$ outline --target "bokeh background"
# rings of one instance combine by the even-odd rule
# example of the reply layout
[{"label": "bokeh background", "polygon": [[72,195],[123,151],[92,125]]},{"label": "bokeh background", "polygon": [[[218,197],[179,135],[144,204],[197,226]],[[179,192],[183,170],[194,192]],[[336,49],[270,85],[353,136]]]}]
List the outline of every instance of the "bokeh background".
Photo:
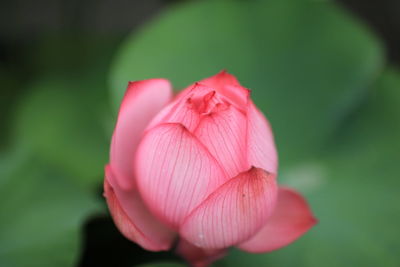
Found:
[{"label": "bokeh background", "polygon": [[108,147],[119,103],[129,80],[163,77],[171,79],[177,91],[193,82],[226,69],[252,90],[255,102],[269,118],[274,130],[280,157],[280,183],[295,187],[306,195],[319,221],[318,225],[306,235],[288,247],[269,254],[252,255],[233,249],[227,257],[215,263],[216,267],[241,266],[335,267],[339,266],[390,267],[400,266],[400,178],[398,169],[400,154],[400,2],[395,0],[374,1],[360,0],[234,0],[176,1],[156,0],[138,1],[84,0],[0,1],[0,267],[137,266],[184,266],[182,260],[171,252],[159,253],[147,252],[124,238],[116,229],[108,213],[102,194],[103,167],[108,159]]}]

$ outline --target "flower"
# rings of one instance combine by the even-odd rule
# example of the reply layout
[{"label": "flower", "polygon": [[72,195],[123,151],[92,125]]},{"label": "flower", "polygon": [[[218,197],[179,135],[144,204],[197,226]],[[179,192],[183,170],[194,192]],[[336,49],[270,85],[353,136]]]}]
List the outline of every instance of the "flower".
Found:
[{"label": "flower", "polygon": [[276,181],[277,171],[277,154],[271,129],[267,120],[250,99],[250,91],[240,85],[235,77],[223,71],[216,75],[196,83],[173,98],[170,82],[163,79],[152,79],[129,83],[127,90],[121,105],[111,144],[110,161],[105,170],[104,190],[109,208],[115,223],[124,236],[150,251],[168,250],[178,240],[176,251],[194,266],[205,266],[224,255],[229,247],[234,246],[245,251],[255,253],[268,252],[288,245],[309,230],[316,222],[308,205],[301,195],[292,189],[278,186]]}]

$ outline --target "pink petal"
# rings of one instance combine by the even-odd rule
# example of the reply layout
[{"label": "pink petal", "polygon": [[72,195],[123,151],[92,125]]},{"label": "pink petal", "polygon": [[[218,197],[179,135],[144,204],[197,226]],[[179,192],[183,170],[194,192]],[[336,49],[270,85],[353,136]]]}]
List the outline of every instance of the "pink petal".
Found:
[{"label": "pink petal", "polygon": [[277,153],[273,136],[271,128],[268,122],[264,116],[257,108],[252,101],[249,101],[248,106],[248,138],[248,160],[250,165],[264,169],[269,172],[276,174],[278,166]]},{"label": "pink petal", "polygon": [[123,235],[127,238],[148,250],[155,251],[168,250],[171,246],[175,238],[176,234],[156,219],[146,208],[137,191],[133,190],[126,191],[118,187],[118,185],[112,186],[113,182],[115,178],[109,165],[107,165],[105,170],[106,174],[106,178],[104,182],[104,188],[106,200],[115,224]]},{"label": "pink petal", "polygon": [[266,225],[253,237],[238,246],[242,250],[254,253],[262,253],[272,251],[288,245],[293,242],[308,231],[313,226],[317,223],[305,199],[298,193],[292,189],[279,187],[277,204],[275,210],[271,216],[267,221]]},{"label": "pink petal", "polygon": [[151,126],[155,126],[164,123],[179,123],[181,124],[190,131],[194,130],[197,126],[200,120],[198,112],[192,108],[190,98],[183,100],[175,105],[174,107],[170,109],[168,113],[157,122],[156,121],[152,122]]},{"label": "pink petal", "polygon": [[204,79],[200,82],[214,88],[220,88],[226,85],[241,86],[237,79],[234,75],[230,74],[225,70],[223,70],[221,71],[215,75]]},{"label": "pink petal", "polygon": [[179,123],[186,127],[189,131],[193,131],[197,126],[200,120],[200,115],[196,106],[193,99],[202,99],[206,95],[212,91],[212,88],[206,87],[197,83],[185,90],[175,97],[174,101],[162,110],[151,122],[148,127],[148,130],[162,123]]},{"label": "pink petal", "polygon": [[244,115],[233,106],[227,106],[224,110],[210,113],[203,116],[201,121],[194,134],[205,145],[212,155],[217,159],[228,175],[230,177],[234,177],[241,172],[249,169],[250,167],[247,162],[246,135],[246,127],[247,123],[245,115]]},{"label": "pink petal", "polygon": [[213,262],[225,256],[228,250],[224,249],[213,250],[211,249],[203,249],[195,246],[189,242],[183,239],[181,239],[177,245],[176,252],[183,257],[186,261],[190,263],[190,266],[195,267],[207,267]]},{"label": "pink petal", "polygon": [[216,91],[225,101],[232,104],[241,111],[246,112],[247,102],[250,91],[242,87],[234,76],[223,71],[218,74],[194,84],[182,91],[175,97],[174,101],[165,108],[153,119],[148,128],[151,129],[161,123],[180,123],[182,124],[191,131],[196,128],[198,120],[195,113],[191,113],[196,109],[193,109],[191,103],[193,99],[198,99],[203,97],[212,91]]},{"label": "pink petal", "polygon": [[228,247],[239,243],[246,240],[257,232],[262,227],[274,208],[276,198],[277,190],[275,175],[260,169],[252,167],[251,169],[238,175],[221,186],[190,214],[181,227],[179,232],[182,237],[199,247],[210,249],[219,249]]},{"label": "pink petal", "polygon": [[236,77],[230,74],[224,70],[219,73],[213,76],[200,81],[200,83],[206,85],[215,89],[219,94],[223,95],[226,99],[237,107],[237,108],[245,110],[249,94],[249,90],[241,86]]},{"label": "pink petal", "polygon": [[220,185],[228,179],[216,161],[202,144],[181,124],[170,123],[159,125],[148,132],[144,137],[138,149],[136,160],[135,162],[138,185],[143,198],[154,214],[173,227],[176,228],[191,211],[195,207]]},{"label": "pink petal", "polygon": [[134,154],[139,143],[142,134],[147,125],[154,116],[170,101],[172,94],[171,86],[168,80],[161,79],[152,79],[136,82],[130,82],[121,105],[112,139],[110,158],[110,162],[116,175],[116,178],[121,187],[127,190],[134,188],[134,180],[132,177],[132,167]]},{"label": "pink petal", "polygon": [[[178,101],[185,98],[195,90],[202,89],[201,87],[205,87],[211,90],[217,91],[222,94],[225,89],[224,86],[236,87],[240,87],[244,97],[248,96],[249,91],[241,86],[236,77],[228,73],[224,69],[222,71],[215,75],[204,79],[189,86],[183,90],[179,92],[179,94],[174,98]],[[239,99],[241,94],[237,92],[233,95],[239,95]],[[246,99],[243,103],[247,103]],[[229,91],[226,93],[230,93]]]}]

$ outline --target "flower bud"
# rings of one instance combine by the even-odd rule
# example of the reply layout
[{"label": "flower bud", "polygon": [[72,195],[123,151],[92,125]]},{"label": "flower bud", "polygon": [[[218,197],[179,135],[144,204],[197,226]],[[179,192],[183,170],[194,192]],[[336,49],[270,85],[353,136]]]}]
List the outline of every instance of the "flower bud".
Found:
[{"label": "flower bud", "polygon": [[111,144],[110,163],[106,166],[105,193],[110,211],[117,226],[124,236],[148,250],[155,251],[168,250],[175,241],[179,239],[176,251],[194,266],[206,266],[226,253],[227,248],[234,246],[246,251],[256,253],[271,251],[290,244],[317,223],[306,202],[300,194],[289,188],[277,187],[277,154],[270,124],[251,100],[249,90],[241,86],[235,77],[223,71],[217,75],[196,83],[173,97],[170,83],[163,79],[153,79],[130,83],[121,105]]}]

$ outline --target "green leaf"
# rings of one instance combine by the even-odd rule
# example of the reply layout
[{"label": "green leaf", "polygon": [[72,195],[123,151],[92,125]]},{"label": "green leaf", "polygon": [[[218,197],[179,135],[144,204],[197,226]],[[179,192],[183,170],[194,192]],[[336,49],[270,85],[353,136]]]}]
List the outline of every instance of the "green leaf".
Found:
[{"label": "green leaf", "polygon": [[272,124],[280,153],[281,166],[315,154],[332,134],[341,119],[357,104],[381,69],[383,58],[381,45],[366,29],[332,2],[312,1],[273,0],[269,1],[196,1],[179,5],[172,8],[125,41],[115,60],[110,77],[114,104],[118,106],[129,80],[137,80],[158,77],[169,78],[175,86],[180,89],[198,80],[214,74],[222,69],[226,69],[238,77],[243,85],[253,90],[253,98],[258,106],[265,112]]},{"label": "green leaf", "polygon": [[[349,122],[343,134],[335,140],[336,150],[329,156],[326,164],[329,169],[329,183],[312,197],[316,209],[321,215],[320,229],[316,229],[314,238],[310,242],[310,250],[314,249],[313,255],[309,252],[307,260],[308,266],[318,266],[323,260],[328,258],[333,259],[323,266],[397,266],[400,259],[398,252],[400,247],[397,241],[400,237],[398,229],[398,222],[400,218],[400,197],[398,190],[400,184],[396,162],[400,157],[400,144],[398,140],[400,133],[400,72],[393,69],[388,69],[375,85],[367,103],[354,114],[354,119]],[[334,253],[342,257],[333,257]]]},{"label": "green leaf", "polygon": [[400,261],[400,252],[398,223],[400,219],[400,201],[398,171],[397,162],[400,157],[400,144],[398,140],[400,133],[400,71],[393,69],[388,69],[376,83],[367,101],[360,109],[356,110],[342,130],[333,141],[329,153],[312,164],[308,164],[309,174],[312,166],[318,169],[320,183],[305,192],[320,223],[302,238],[286,248],[269,254],[253,255],[238,251],[234,251],[226,258],[220,262],[218,266],[230,266],[235,263],[241,262],[247,266],[305,266],[310,267],[363,266],[370,267],[381,266],[396,267]]},{"label": "green leaf", "polygon": [[0,120],[2,123],[2,127],[0,133],[0,150],[5,150],[9,144],[10,134],[10,127],[11,122],[10,118],[10,114],[13,110],[14,104],[15,106],[15,101],[21,89],[21,82],[16,78],[14,73],[0,65],[0,82],[2,89],[2,94],[0,100]]},{"label": "green leaf", "polygon": [[105,128],[103,118],[105,112],[106,102],[105,92],[102,88],[101,84],[83,80],[69,80],[64,77],[51,77],[42,79],[31,85],[29,92],[21,102],[16,117],[15,142],[20,146],[25,146],[30,148],[42,159],[56,165],[70,175],[73,179],[84,187],[91,188],[101,183],[103,172],[103,167],[107,160],[108,154],[108,138]]},{"label": "green leaf", "polygon": [[0,193],[2,201],[0,208],[0,212],[3,216],[0,222],[0,266],[15,267],[51,267],[55,266],[66,267],[75,265],[80,252],[81,234],[80,229],[86,217],[99,209],[98,203],[92,197],[72,183],[70,179],[63,174],[50,168],[39,161],[32,154],[24,150],[17,150],[12,154],[0,160]]}]

